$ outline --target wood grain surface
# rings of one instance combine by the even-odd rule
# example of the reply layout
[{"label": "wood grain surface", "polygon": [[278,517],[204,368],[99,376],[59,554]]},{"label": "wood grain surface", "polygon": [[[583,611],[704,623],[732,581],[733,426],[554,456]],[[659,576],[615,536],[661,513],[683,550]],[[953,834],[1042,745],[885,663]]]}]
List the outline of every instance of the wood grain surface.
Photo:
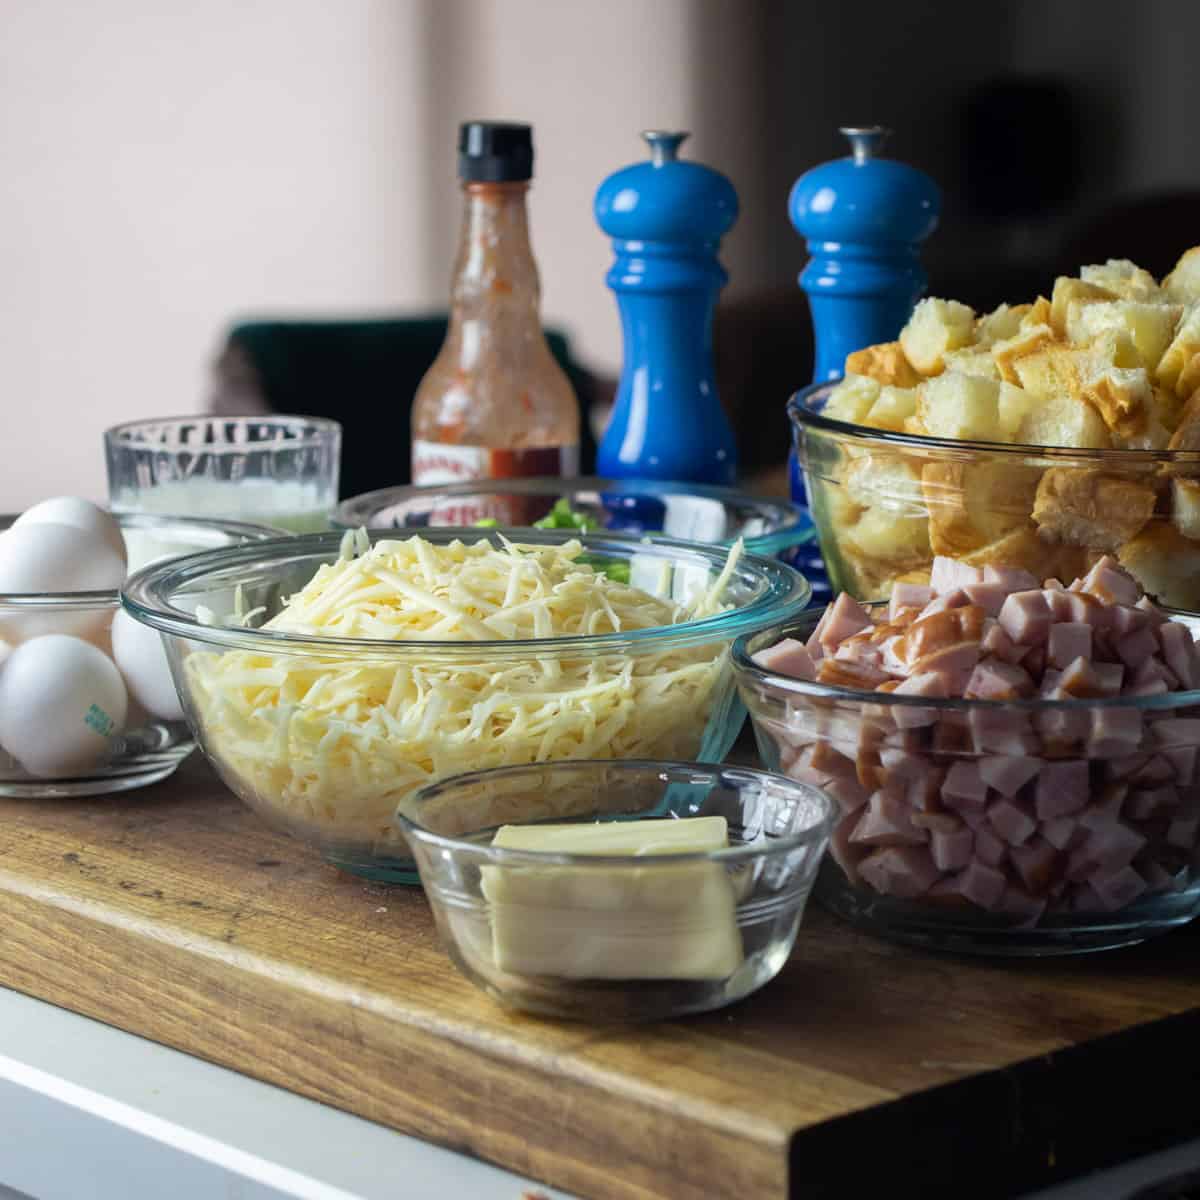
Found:
[{"label": "wood grain surface", "polygon": [[[1018,1082],[1045,1108],[1044,1074],[1062,1107],[1087,1105],[1068,1091],[1100,1062],[1137,1063],[1190,1081],[1200,1037],[1200,940],[1192,927],[1141,947],[1079,959],[1009,962],[955,960],[895,947],[851,930],[810,908],[791,962],[772,985],[732,1009],[636,1030],[555,1022],[506,1013],[459,976],[440,947],[426,902],[417,889],[376,886],[333,870],[307,849],[267,829],[194,756],[171,781],[126,796],[39,802],[0,799],[0,983],[370,1119],[473,1154],[591,1198],[855,1195],[840,1185],[879,1166],[854,1151],[866,1135],[902,1146],[922,1112],[921,1160],[934,1158],[937,1144],[988,1132],[1050,1178],[1064,1166],[1042,1139],[1069,1139],[1070,1113],[1027,1111]],[[1162,1031],[1191,1040],[1191,1064],[1181,1073],[1167,1042]],[[1174,1132],[1147,1117],[1150,1142]]]}]

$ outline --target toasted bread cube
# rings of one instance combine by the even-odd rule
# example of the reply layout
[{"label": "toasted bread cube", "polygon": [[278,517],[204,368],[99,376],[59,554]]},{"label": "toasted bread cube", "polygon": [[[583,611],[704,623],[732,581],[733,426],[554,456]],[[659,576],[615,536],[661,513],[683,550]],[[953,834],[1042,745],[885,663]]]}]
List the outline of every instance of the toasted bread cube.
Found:
[{"label": "toasted bread cube", "polygon": [[1109,367],[1092,376],[1086,382],[1081,395],[1099,412],[1110,432],[1116,438],[1138,437],[1147,429],[1152,410],[1152,389],[1145,370],[1141,368],[1128,369]]},{"label": "toasted bread cube", "polygon": [[822,410],[822,415],[835,419],[856,424],[861,423],[877,399],[881,388],[876,380],[865,377],[849,374],[830,394]]},{"label": "toasted bread cube", "polygon": [[1185,403],[1170,389],[1163,387],[1153,387],[1151,405],[1153,416],[1156,421],[1166,428],[1170,436],[1178,426]]},{"label": "toasted bread cube", "polygon": [[1039,295],[1020,320],[1019,329],[1026,330],[1051,324],[1051,302],[1045,297]]},{"label": "toasted bread cube", "polygon": [[906,419],[916,414],[917,394],[915,388],[904,388],[884,385],[881,389],[879,397],[863,422],[874,427],[904,433]]},{"label": "toasted bread cube", "polygon": [[[1185,311],[1175,331],[1174,337],[1159,360],[1156,373],[1157,381],[1165,387],[1175,388],[1182,372],[1194,355],[1200,352],[1200,302],[1196,302]],[[1186,399],[1188,395],[1178,392],[1181,398]]]},{"label": "toasted bread cube", "polygon": [[1084,303],[1073,301],[1069,307],[1067,322],[1068,339],[1075,345],[1084,345],[1106,331],[1114,330],[1126,332],[1134,344],[1142,366],[1153,372],[1171,342],[1182,311],[1179,306],[1125,300]]},{"label": "toasted bread cube", "polygon": [[[1178,451],[1200,455],[1200,391],[1193,394],[1184,406],[1177,427],[1167,447],[1172,451]],[[1167,472],[1175,476],[1200,478],[1200,462],[1194,463],[1178,461],[1169,463],[1166,467]]]},{"label": "toasted bread cube", "polygon": [[952,557],[981,548],[1028,524],[1035,497],[1040,472],[1019,462],[1010,462],[997,459],[972,463],[954,462],[928,462],[921,470],[921,488],[930,523],[929,537],[933,553]]},{"label": "toasted bread cube", "polygon": [[1200,351],[1192,355],[1192,357],[1181,373],[1177,385],[1180,394],[1190,398],[1195,395],[1200,388]]},{"label": "toasted bread cube", "polygon": [[1117,298],[1115,294],[1107,289],[1072,277],[1061,276],[1056,279],[1051,299],[1049,323],[1059,337],[1066,336],[1068,306],[1073,302],[1082,305],[1099,301],[1110,301]]},{"label": "toasted bread cube", "polygon": [[905,357],[901,344],[898,341],[870,346],[847,355],[844,372],[874,379],[881,384],[907,388],[914,387],[922,378]]},{"label": "toasted bread cube", "polygon": [[854,459],[848,466],[843,477],[843,486],[846,493],[855,504],[863,508],[872,507],[906,516],[923,516],[924,512],[920,481],[920,462],[898,453],[886,452],[874,452]]},{"label": "toasted bread cube", "polygon": [[875,507],[865,509],[857,522],[843,533],[840,542],[842,549],[861,559],[866,559],[891,566],[909,568],[928,560],[931,556],[928,522],[924,516],[902,516],[887,508]]},{"label": "toasted bread cube", "polygon": [[1038,401],[1036,396],[1011,383],[1003,382],[1000,386],[998,401],[998,418],[1002,441],[1013,442],[1019,440],[1017,435],[1023,421],[1032,408]]},{"label": "toasted bread cube", "polygon": [[918,390],[917,414],[931,436],[944,438],[987,441],[1000,441],[998,413],[999,384],[989,379],[959,374],[949,374],[926,380]]},{"label": "toasted bread cube", "polygon": [[1021,329],[1014,337],[996,343],[991,349],[1002,379],[1014,385],[1020,384],[1020,379],[1015,367],[1016,361],[1026,356],[1039,352],[1056,341],[1053,329],[1047,324],[1038,324]]},{"label": "toasted bread cube", "polygon": [[1000,341],[1015,337],[1020,330],[1021,321],[1033,306],[1028,304],[1013,306],[1001,304],[998,308],[978,318],[975,324],[974,341],[977,346],[987,348]]},{"label": "toasted bread cube", "polygon": [[[986,546],[961,556],[960,560],[972,566],[981,567],[989,565],[1015,567],[1029,571],[1039,579],[1060,577],[1064,569],[1064,548],[1040,539],[1034,525],[1030,522]],[[1068,578],[1074,578],[1078,572],[1072,560],[1068,574]],[[1070,554],[1077,557],[1081,552],[1071,547]]]},{"label": "toasted bread cube", "polygon": [[1170,521],[1154,520],[1146,525],[1139,534],[1121,547],[1117,556],[1121,564],[1137,578],[1148,595],[1161,604],[1192,610],[1200,608],[1200,544],[1184,536]]},{"label": "toasted bread cube", "polygon": [[1068,394],[1040,397],[1018,426],[1016,441],[1028,445],[1091,448],[1111,448],[1112,441],[1100,415],[1081,398]]},{"label": "toasted bread cube", "polygon": [[1152,485],[1090,468],[1054,467],[1044,473],[1037,488],[1033,517],[1042,538],[1108,552],[1116,551],[1121,544],[1137,535],[1153,514],[1157,495]]},{"label": "toasted bread cube", "polygon": [[1200,301],[1200,245],[1186,251],[1180,258],[1173,269],[1163,280],[1163,289],[1170,300],[1176,303],[1192,303]]},{"label": "toasted bread cube", "polygon": [[1184,478],[1175,478],[1171,480],[1172,494],[1172,521],[1178,531],[1186,537],[1200,541],[1200,481]]},{"label": "toasted bread cube", "polygon": [[965,347],[971,340],[974,329],[974,311],[961,303],[930,297],[919,302],[900,334],[900,342],[906,359],[923,375],[934,375],[942,371],[945,352]]},{"label": "toasted bread cube", "polygon": [[997,380],[1001,379],[999,369],[988,348],[972,347],[948,352],[944,356],[944,373],[954,372]]},{"label": "toasted bread cube", "polygon": [[1128,260],[1109,259],[1103,264],[1095,264],[1081,267],[1080,278],[1084,281],[1105,288],[1126,299],[1151,301],[1162,298],[1162,293],[1151,274]]}]

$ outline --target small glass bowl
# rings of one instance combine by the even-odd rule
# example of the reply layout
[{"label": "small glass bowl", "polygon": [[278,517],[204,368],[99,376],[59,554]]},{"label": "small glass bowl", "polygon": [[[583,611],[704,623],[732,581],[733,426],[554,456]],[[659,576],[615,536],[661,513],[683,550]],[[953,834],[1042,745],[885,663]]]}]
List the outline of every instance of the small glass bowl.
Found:
[{"label": "small glass bowl", "polygon": [[[469,773],[427,787],[399,807],[397,821],[412,846],[445,948],[465,975],[503,1005],[547,1015],[594,1021],[643,1021],[714,1009],[741,999],[770,981],[788,960],[831,828],[833,804],[819,789],[762,771],[687,763],[626,760],[564,762]],[[489,843],[501,824],[579,823],[720,815],[726,818],[730,847],[713,852],[649,856],[598,856],[499,849]]]},{"label": "small glass bowl", "polygon": [[[916,436],[835,420],[822,413],[835,384],[820,384],[796,392],[788,406],[795,446],[833,592],[844,591],[864,602],[888,597],[894,581],[926,582],[934,554],[947,555],[977,567],[992,564],[1024,568],[1040,579],[1055,577],[1067,582],[1083,574],[1101,553],[1113,553],[1161,604],[1189,611],[1200,611],[1200,542],[1185,536],[1172,518],[1174,481],[1200,478],[1200,452],[1043,447]],[[1093,539],[1089,545],[1043,538],[1033,516],[1046,472],[1056,471],[1055,491],[1076,493],[1069,503],[1083,512],[1094,480],[1112,489],[1095,506],[1115,505],[1136,514],[1110,534],[1093,521],[1077,520],[1071,536]],[[1046,512],[1058,510],[1052,495]]]},{"label": "small glass bowl", "polygon": [[381,489],[342,501],[334,512],[333,525],[344,528],[399,529],[419,530],[431,526],[471,526],[484,519],[506,526],[528,526],[549,515],[556,504],[564,501],[573,513],[593,523],[591,528],[633,535],[662,534],[671,538],[728,546],[740,535],[748,552],[792,561],[791,554],[815,541],[815,530],[806,511],[784,500],[754,496],[734,489],[697,484],[631,479],[533,477],[420,487],[408,486]]},{"label": "small glass bowl", "polygon": [[[229,787],[266,820],[319,850],[330,863],[385,882],[416,882],[415,866],[393,817],[399,801],[439,777],[434,767],[402,750],[399,767],[388,756],[394,737],[385,704],[397,679],[403,688],[414,670],[450,669],[479,678],[527,664],[589,665],[614,681],[632,678],[631,702],[642,705],[643,722],[621,719],[629,756],[721,761],[745,720],[728,665],[728,646],[735,635],[796,617],[811,594],[801,575],[775,560],[744,554],[727,582],[730,610],[701,620],[620,633],[513,641],[401,641],[308,636],[199,621],[195,613],[203,606],[219,619],[233,612],[236,592],[246,612],[259,609],[264,621],[281,610],[283,598],[300,590],[322,566],[339,558],[344,533],[293,538],[198,556],[144,570],[128,582],[122,598],[132,617],[162,632],[185,711],[202,748]],[[550,546],[578,539],[591,566],[621,568],[634,586],[684,602],[720,575],[729,556],[725,550],[688,543],[561,530],[480,529],[478,539]],[[217,678],[221,655],[242,654],[236,665],[287,673],[278,705],[261,696],[245,721],[226,704]],[[331,694],[344,699],[346,687],[359,689],[354,717],[378,749],[370,755],[354,755],[347,749],[332,760],[320,749],[323,738],[344,728],[342,708],[329,708]],[[665,655],[676,665],[696,664],[681,712],[659,698],[652,673]],[[542,751],[538,740],[495,738],[489,744],[490,766],[514,765],[561,750]],[[436,752],[461,762],[463,728],[445,725],[432,727],[445,739]],[[424,539],[443,545],[463,538],[462,529],[426,529]],[[289,688],[302,677],[306,682],[294,696]],[[457,711],[461,726],[474,708]],[[388,532],[376,532],[371,541],[389,540]]]},{"label": "small glass bowl", "polygon": [[262,521],[292,533],[325,531],[338,494],[341,424],[328,419],[279,414],[246,416],[196,416],[157,418],[126,423],[107,429],[104,435],[110,506],[114,512],[139,512]]},{"label": "small glass bowl", "polygon": [[[135,710],[135,717],[122,732],[112,738],[106,758],[76,776],[47,778],[29,773],[11,756],[0,748],[0,795],[30,798],[64,798],[123,791],[152,784],[170,775],[195,746],[185,721],[165,719]],[[278,537],[278,530],[237,522],[137,514],[117,514],[129,558],[130,569],[208,549],[231,546]],[[73,593],[0,594],[0,619],[25,630],[25,637],[54,632],[78,633],[112,657],[110,625],[121,604],[117,590]],[[0,530],[7,530],[16,518],[11,515],[0,517]],[[58,617],[65,619],[59,629]]]},{"label": "small glass bowl", "polygon": [[[762,759],[768,768],[828,789],[838,806],[828,858],[817,882],[816,897],[835,913],[891,940],[967,953],[1045,956],[1121,947],[1185,924],[1200,913],[1200,690],[1110,699],[994,701],[926,698],[829,686],[778,674],[756,665],[751,656],[787,636],[807,640],[822,613],[812,609],[795,624],[737,639],[731,654],[739,691],[748,709]],[[1086,779],[1088,808],[1055,826],[1037,813],[1039,789],[1053,790],[1073,773]],[[963,852],[1004,874],[1004,890],[983,907],[960,893]],[[1111,875],[1109,857],[1132,848],[1132,866],[1148,886],[1126,903],[1112,884],[1101,898],[1087,880]],[[873,834],[871,844],[851,840],[870,795],[886,796],[894,829]],[[872,853],[891,853],[895,874],[888,874],[889,895],[869,887],[859,868]],[[937,846],[955,865],[942,870],[931,860],[938,824],[947,840]],[[1087,842],[1094,828],[1114,837],[1106,849]],[[1103,725],[1115,734],[1103,743],[1092,737]],[[1172,614],[1195,631],[1200,622],[1185,614]],[[989,786],[980,794],[975,788],[981,776]]]}]

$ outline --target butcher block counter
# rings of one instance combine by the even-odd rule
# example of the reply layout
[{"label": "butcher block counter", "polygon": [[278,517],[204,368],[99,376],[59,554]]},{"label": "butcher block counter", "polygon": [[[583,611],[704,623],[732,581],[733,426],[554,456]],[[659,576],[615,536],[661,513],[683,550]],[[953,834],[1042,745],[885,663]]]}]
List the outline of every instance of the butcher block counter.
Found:
[{"label": "butcher block counter", "polygon": [[1200,1116],[1200,930],[1193,926],[1139,947],[1088,957],[1031,961],[953,959],[889,945],[838,923],[814,907],[806,915],[792,960],[772,985],[731,1009],[659,1025],[632,1028],[545,1021],[503,1011],[459,976],[443,952],[421,891],[373,885],[334,870],[300,845],[265,828],[194,755],[170,781],[121,796],[51,803],[0,799],[0,984],[155,1041],[588,1198],[854,1196],[885,1185],[891,1195],[1014,1195],[1196,1135]]}]

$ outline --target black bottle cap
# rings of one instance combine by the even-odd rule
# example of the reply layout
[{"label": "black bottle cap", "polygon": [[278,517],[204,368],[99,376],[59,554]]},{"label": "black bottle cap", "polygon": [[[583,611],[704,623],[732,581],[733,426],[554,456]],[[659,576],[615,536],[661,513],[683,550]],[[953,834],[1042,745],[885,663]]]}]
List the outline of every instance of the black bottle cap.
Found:
[{"label": "black bottle cap", "polygon": [[472,121],[460,124],[458,150],[458,178],[468,182],[509,182],[526,181],[532,178],[533,168],[532,127],[526,124],[502,123]]}]

